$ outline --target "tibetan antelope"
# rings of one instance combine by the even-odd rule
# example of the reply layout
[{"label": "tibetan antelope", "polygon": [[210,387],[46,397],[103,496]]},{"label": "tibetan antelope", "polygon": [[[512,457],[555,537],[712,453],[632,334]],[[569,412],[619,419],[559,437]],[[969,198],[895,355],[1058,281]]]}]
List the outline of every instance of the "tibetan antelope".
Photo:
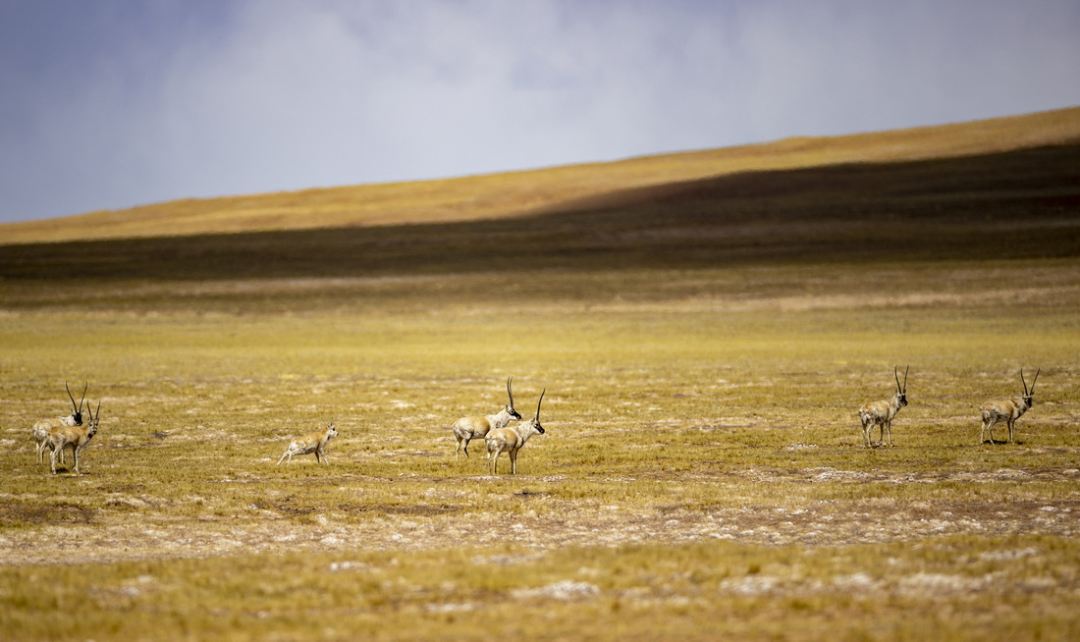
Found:
[{"label": "tibetan antelope", "polygon": [[898,375],[898,366],[893,371],[897,387],[892,399],[869,402],[860,407],[859,412],[865,448],[872,448],[871,435],[872,429],[875,425],[880,426],[880,434],[879,445],[884,447],[887,434],[888,446],[892,447],[891,434],[891,422],[901,408],[908,405],[906,397],[906,384],[909,367],[906,367],[904,381],[901,385]]},{"label": "tibetan antelope", "polygon": [[521,416],[514,408],[512,392],[512,376],[507,379],[507,388],[509,403],[498,414],[483,416],[471,416],[463,417],[454,422],[451,428],[457,441],[456,457],[460,457],[460,453],[463,451],[468,458],[468,444],[474,438],[485,438],[491,431],[505,428],[511,420],[522,420]]},{"label": "tibetan antelope", "polygon": [[291,441],[288,447],[276,464],[279,465],[287,457],[290,464],[293,455],[309,454],[314,453],[318,463],[328,463],[328,458],[325,451],[328,441],[338,435],[335,424],[331,421],[325,429],[313,432]]},{"label": "tibetan antelope", "polygon": [[91,440],[98,432],[101,402],[99,401],[96,410],[91,410],[88,403],[87,408],[88,420],[85,426],[63,426],[55,428],[50,432],[47,439],[48,447],[52,449],[51,458],[51,469],[53,474],[57,473],[57,459],[62,456],[64,449],[69,448],[73,451],[73,472],[79,475],[79,453]]},{"label": "tibetan antelope", "polygon": [[1016,420],[1032,407],[1035,383],[1042,369],[1038,370],[1029,391],[1021,369],[1021,377],[1024,388],[1023,395],[1009,399],[999,400],[986,402],[981,408],[982,428],[980,434],[980,444],[985,442],[983,438],[985,433],[989,432],[990,443],[994,443],[992,432],[994,426],[1000,418],[1006,420],[1009,433],[1009,444],[1014,443],[1014,425]]},{"label": "tibetan antelope", "polygon": [[[84,384],[83,396],[77,406],[66,381],[65,388],[72,403],[73,410],[72,414],[62,417],[52,417],[44,419],[35,423],[32,430],[36,445],[36,450],[39,462],[43,460],[45,449],[48,443],[48,435],[51,430],[62,426],[73,427],[81,426],[83,421],[82,412],[82,407],[85,400],[85,394],[88,384]],[[62,463],[66,463],[61,453]]]},{"label": "tibetan antelope", "polygon": [[528,422],[512,427],[508,427],[492,430],[485,438],[489,468],[489,474],[495,475],[497,471],[497,462],[500,455],[504,452],[508,453],[511,463],[511,474],[516,474],[516,463],[518,452],[526,443],[532,435],[546,433],[539,420],[541,402],[546,391],[545,388],[539,399],[535,416]]}]

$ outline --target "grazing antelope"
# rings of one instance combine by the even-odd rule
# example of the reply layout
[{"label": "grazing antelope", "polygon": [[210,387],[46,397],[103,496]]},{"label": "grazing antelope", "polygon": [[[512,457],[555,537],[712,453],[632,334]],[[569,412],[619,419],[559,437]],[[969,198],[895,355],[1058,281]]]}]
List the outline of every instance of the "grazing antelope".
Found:
[{"label": "grazing antelope", "polygon": [[906,384],[909,366],[905,370],[905,377],[902,386],[898,377],[898,367],[893,370],[897,388],[891,400],[883,400],[865,403],[859,410],[859,415],[862,426],[865,447],[872,448],[871,437],[872,428],[876,425],[880,427],[880,434],[879,445],[885,445],[886,435],[888,435],[888,445],[892,447],[891,434],[891,422],[901,408],[908,405],[906,397]]},{"label": "grazing antelope", "polygon": [[992,429],[999,419],[1006,419],[1009,435],[1009,444],[1014,443],[1014,422],[1033,406],[1034,387],[1041,369],[1037,371],[1029,391],[1021,369],[1021,377],[1024,391],[1022,396],[1001,400],[986,402],[981,408],[982,428],[980,434],[980,444],[985,442],[982,436],[989,431],[990,442],[994,443]]},{"label": "grazing antelope", "polygon": [[456,457],[460,457],[460,453],[463,451],[468,458],[468,445],[471,440],[478,437],[482,438],[487,436],[491,431],[505,428],[511,420],[522,420],[521,416],[514,408],[512,392],[512,376],[507,379],[507,388],[509,403],[498,414],[483,416],[469,416],[458,419],[452,426],[452,430],[457,442]]},{"label": "grazing antelope", "polygon": [[62,456],[64,449],[70,448],[73,453],[74,472],[79,475],[79,453],[90,441],[97,434],[100,416],[100,400],[95,411],[91,410],[88,403],[87,412],[89,419],[85,426],[61,426],[50,431],[47,439],[48,447],[52,449],[51,458],[51,469],[53,474],[57,473],[57,459]]},{"label": "grazing antelope", "polygon": [[489,468],[489,474],[495,475],[497,471],[497,462],[500,455],[504,452],[508,453],[511,463],[511,474],[516,474],[516,463],[518,451],[522,448],[533,434],[544,434],[545,430],[541,425],[539,418],[540,412],[540,405],[546,390],[545,388],[539,399],[535,416],[528,422],[512,427],[501,428],[490,432],[485,438]]},{"label": "grazing antelope", "polygon": [[[73,405],[73,413],[63,417],[52,417],[44,419],[35,423],[32,430],[36,445],[36,450],[39,462],[43,460],[44,452],[48,442],[48,435],[51,430],[62,426],[75,427],[82,425],[82,407],[85,400],[85,394],[88,384],[84,384],[83,396],[77,406],[66,381],[65,388]],[[62,463],[66,463],[61,453]]]},{"label": "grazing antelope", "polygon": [[287,449],[275,465],[279,465],[287,456],[290,464],[293,455],[298,455],[314,453],[318,463],[328,463],[328,458],[325,449],[329,440],[338,435],[335,424],[331,421],[325,429],[313,432],[291,441]]}]

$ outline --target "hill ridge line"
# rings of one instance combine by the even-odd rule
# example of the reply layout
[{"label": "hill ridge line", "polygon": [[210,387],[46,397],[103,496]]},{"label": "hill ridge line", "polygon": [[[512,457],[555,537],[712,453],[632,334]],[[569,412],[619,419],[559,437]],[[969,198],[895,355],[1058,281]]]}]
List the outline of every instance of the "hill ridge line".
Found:
[{"label": "hill ridge line", "polygon": [[408,182],[379,183],[199,199],[188,198],[118,210],[106,210],[65,217],[0,225],[0,245],[79,240],[90,240],[451,222],[492,219],[581,209],[583,203],[608,203],[607,196],[638,189],[741,173],[794,169],[850,163],[876,163],[958,157],[1080,142],[1080,106],[1038,113],[959,123],[821,137],[800,136],[731,147],[656,154],[602,162],[589,162],[544,168]]}]

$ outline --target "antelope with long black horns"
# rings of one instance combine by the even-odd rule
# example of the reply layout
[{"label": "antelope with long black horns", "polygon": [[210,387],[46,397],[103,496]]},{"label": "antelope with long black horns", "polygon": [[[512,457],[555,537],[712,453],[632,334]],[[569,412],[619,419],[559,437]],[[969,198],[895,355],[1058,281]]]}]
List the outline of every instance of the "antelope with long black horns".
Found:
[{"label": "antelope with long black horns", "polygon": [[986,402],[981,408],[982,428],[980,434],[980,444],[984,442],[984,434],[989,431],[989,441],[994,444],[992,429],[999,419],[1006,419],[1009,435],[1009,444],[1014,443],[1014,426],[1017,419],[1033,406],[1034,387],[1041,369],[1038,370],[1029,390],[1023,375],[1023,368],[1020,373],[1024,389],[1023,396],[1006,399]]},{"label": "antelope with long black horns", "polygon": [[[66,381],[65,388],[71,401],[73,410],[72,414],[65,416],[50,417],[37,422],[33,426],[32,433],[36,443],[36,449],[38,461],[43,461],[44,451],[48,444],[48,435],[51,430],[60,427],[74,427],[81,426],[83,422],[82,410],[88,383],[84,383],[84,390],[80,401],[77,406]],[[62,462],[65,463],[63,453],[61,453]]]},{"label": "antelope with long black horns", "polygon": [[876,425],[880,427],[880,437],[878,445],[882,446],[886,445],[886,435],[888,441],[887,445],[892,447],[891,434],[891,423],[901,408],[908,405],[906,397],[906,385],[909,367],[906,367],[904,381],[901,385],[898,375],[898,367],[894,367],[894,378],[896,382],[896,390],[892,399],[869,402],[860,407],[859,412],[865,448],[869,448],[873,445],[871,439],[872,428]]},{"label": "antelope with long black horns", "polygon": [[57,474],[57,459],[62,457],[65,449],[72,449],[74,463],[73,472],[79,475],[79,454],[89,443],[98,432],[101,402],[99,401],[95,412],[87,403],[87,412],[89,419],[85,426],[63,426],[52,429],[47,438],[48,447],[52,450],[51,457],[51,469],[53,474]]},{"label": "antelope with long black horns", "polygon": [[495,475],[497,471],[497,462],[500,455],[504,452],[508,453],[511,463],[511,474],[516,474],[516,462],[518,453],[533,434],[544,434],[545,430],[540,423],[540,407],[546,390],[545,388],[539,399],[535,416],[530,421],[514,426],[491,431],[485,438],[489,468],[489,474]]},{"label": "antelope with long black horns", "polygon": [[512,376],[507,379],[507,391],[510,402],[501,411],[493,415],[481,416],[471,416],[463,417],[454,422],[451,427],[457,442],[456,456],[460,458],[460,454],[463,450],[467,458],[469,441],[475,438],[484,438],[493,430],[497,430],[505,427],[513,420],[521,420],[521,415],[515,410],[512,392]]}]

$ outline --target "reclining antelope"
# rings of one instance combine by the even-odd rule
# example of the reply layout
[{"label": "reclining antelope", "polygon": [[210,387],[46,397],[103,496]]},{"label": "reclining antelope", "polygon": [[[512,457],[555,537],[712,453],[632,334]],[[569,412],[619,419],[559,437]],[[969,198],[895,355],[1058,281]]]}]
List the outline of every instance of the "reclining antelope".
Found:
[{"label": "reclining antelope", "polygon": [[1000,418],[1006,420],[1009,433],[1009,444],[1014,443],[1014,426],[1017,419],[1033,406],[1034,387],[1041,369],[1038,370],[1029,390],[1023,375],[1023,368],[1020,373],[1024,390],[1022,396],[1006,399],[986,402],[981,408],[982,428],[980,434],[980,444],[985,442],[983,436],[988,431],[990,442],[994,443],[992,432],[994,426]]},{"label": "reclining antelope", "polygon": [[460,457],[460,453],[463,451],[468,458],[468,446],[470,441],[475,438],[485,438],[491,431],[505,428],[511,420],[522,420],[521,416],[514,408],[514,403],[512,393],[512,377],[508,377],[507,384],[507,391],[510,402],[498,414],[483,416],[471,416],[463,417],[455,421],[451,427],[457,442],[456,457]]},{"label": "reclining antelope", "polygon": [[314,453],[318,463],[329,463],[325,450],[330,439],[338,435],[335,424],[331,421],[325,429],[307,434],[291,441],[286,450],[278,461],[277,465],[287,458],[290,465],[293,455],[309,454]]},{"label": "reclining antelope", "polygon": [[51,470],[53,474],[57,473],[57,459],[62,457],[64,449],[70,448],[73,453],[73,472],[79,475],[79,452],[86,447],[98,431],[101,404],[99,400],[96,410],[91,410],[88,403],[87,407],[88,421],[85,426],[62,426],[54,428],[49,432],[47,439],[47,446],[52,449],[51,458]]},{"label": "reclining antelope", "polygon": [[880,426],[880,433],[879,446],[885,446],[886,434],[888,437],[888,446],[892,447],[891,434],[891,422],[902,407],[908,405],[906,397],[906,384],[909,367],[906,367],[904,381],[901,385],[898,375],[898,366],[894,370],[894,377],[897,387],[892,399],[869,402],[860,407],[859,412],[865,448],[872,448],[871,435],[872,429],[875,425]]},{"label": "reclining antelope", "polygon": [[513,427],[506,427],[491,431],[485,438],[490,475],[495,475],[497,471],[497,462],[500,455],[504,452],[508,453],[511,463],[511,474],[516,474],[516,461],[519,450],[524,447],[526,443],[532,435],[546,433],[539,420],[541,402],[546,392],[546,388],[542,393],[538,402],[536,413],[530,421]]},{"label": "reclining antelope", "polygon": [[[36,445],[38,461],[42,461],[44,457],[44,451],[48,443],[48,435],[51,430],[62,426],[73,427],[81,426],[83,421],[82,409],[88,384],[84,384],[84,389],[82,398],[77,406],[66,381],[65,388],[71,400],[73,410],[72,414],[61,417],[52,417],[44,419],[35,423],[32,430]],[[62,463],[66,463],[61,453]]]}]

